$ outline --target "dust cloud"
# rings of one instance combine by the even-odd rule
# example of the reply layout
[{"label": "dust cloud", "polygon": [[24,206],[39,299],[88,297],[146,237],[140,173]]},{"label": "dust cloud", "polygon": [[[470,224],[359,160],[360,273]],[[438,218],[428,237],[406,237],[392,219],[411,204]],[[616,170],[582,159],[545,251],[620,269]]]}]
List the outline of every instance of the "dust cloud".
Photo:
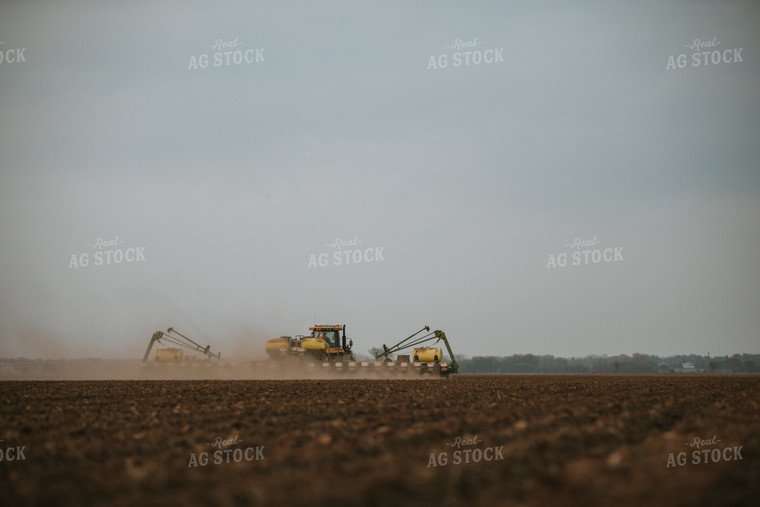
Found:
[{"label": "dust cloud", "polygon": [[209,360],[196,360],[179,363],[162,363],[91,358],[72,360],[1,360],[0,365],[0,380],[49,380],[53,381],[122,380],[293,380],[316,379],[390,379],[438,378],[429,374],[421,375],[410,368],[407,372],[396,368],[376,367],[371,363],[363,367],[358,363],[352,368],[347,363],[339,370],[334,366],[325,367],[322,363],[315,361],[296,361],[265,359],[232,362]]}]

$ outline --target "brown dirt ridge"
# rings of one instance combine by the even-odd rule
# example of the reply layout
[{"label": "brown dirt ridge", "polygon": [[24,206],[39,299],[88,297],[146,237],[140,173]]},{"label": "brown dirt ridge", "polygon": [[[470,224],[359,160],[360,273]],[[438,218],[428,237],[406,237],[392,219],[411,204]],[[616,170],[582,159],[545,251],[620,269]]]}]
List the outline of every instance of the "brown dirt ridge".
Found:
[{"label": "brown dirt ridge", "polygon": [[[460,375],[445,379],[192,380],[1,381],[0,449],[15,448],[15,460],[0,460],[0,494],[5,505],[368,505],[513,505],[526,506],[755,505],[760,493],[760,376]],[[667,466],[671,453],[682,462]]]}]

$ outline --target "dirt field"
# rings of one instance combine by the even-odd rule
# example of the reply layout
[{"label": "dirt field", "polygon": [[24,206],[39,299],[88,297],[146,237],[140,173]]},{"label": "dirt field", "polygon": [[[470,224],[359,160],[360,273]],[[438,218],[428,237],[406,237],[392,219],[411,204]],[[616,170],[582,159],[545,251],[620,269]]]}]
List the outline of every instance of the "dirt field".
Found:
[{"label": "dirt field", "polygon": [[0,437],[5,459],[0,464],[0,494],[4,505],[417,505],[602,505],[606,506],[675,505],[757,505],[760,491],[760,376],[455,376],[448,379],[415,380],[77,381],[6,381],[1,383]]}]

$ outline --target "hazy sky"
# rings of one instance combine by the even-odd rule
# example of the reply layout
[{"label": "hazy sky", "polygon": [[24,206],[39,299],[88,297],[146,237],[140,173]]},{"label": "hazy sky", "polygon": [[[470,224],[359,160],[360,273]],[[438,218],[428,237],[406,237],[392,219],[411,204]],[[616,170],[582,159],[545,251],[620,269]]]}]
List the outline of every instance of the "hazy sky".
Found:
[{"label": "hazy sky", "polygon": [[[313,322],[345,323],[358,351],[397,341],[427,324],[447,332],[455,352],[470,355],[529,353],[569,356],[592,354],[760,353],[760,67],[760,6],[755,2],[464,2],[125,2],[0,2],[0,199],[0,357],[141,357],[153,331],[173,326],[229,356],[258,352],[265,338],[305,333]],[[95,252],[117,250],[136,261],[95,265]],[[572,253],[597,250],[609,260],[572,265]],[[21,49],[24,61],[8,63],[8,50]],[[334,249],[335,238],[359,243]],[[327,266],[308,266],[324,252]],[[345,264],[358,248],[362,263]],[[97,247],[97,238],[121,244]],[[592,245],[572,248],[575,237]],[[551,266],[565,253],[567,266]]]}]

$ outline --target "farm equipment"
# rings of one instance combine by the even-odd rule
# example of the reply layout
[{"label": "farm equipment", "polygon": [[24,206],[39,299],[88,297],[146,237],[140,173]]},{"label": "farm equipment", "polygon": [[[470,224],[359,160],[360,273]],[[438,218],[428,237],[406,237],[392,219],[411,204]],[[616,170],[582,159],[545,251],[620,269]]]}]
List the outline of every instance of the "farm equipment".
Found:
[{"label": "farm equipment", "polygon": [[[210,345],[203,347],[191,339],[170,327],[165,333],[161,331],[156,331],[152,336],[142,362],[146,363],[155,342],[164,345],[171,344],[200,353],[205,355],[207,360],[220,358],[220,353],[213,354],[210,350]],[[181,363],[188,360],[193,359],[193,357],[186,357],[181,348],[171,347],[170,348],[156,349],[154,353],[154,361],[158,363]]]},{"label": "farm equipment", "polygon": [[[436,330],[431,333],[428,325],[419,330],[390,348],[383,344],[383,351],[374,355],[376,360],[384,357],[386,363],[392,363],[391,354],[407,349],[412,348],[413,361],[411,363],[409,355],[397,355],[396,365],[411,364],[414,370],[420,373],[432,373],[446,376],[458,372],[458,366],[444,331]],[[443,363],[443,356],[441,347],[416,347],[415,346],[434,341],[433,345],[443,340],[452,363]],[[417,336],[424,332],[428,333],[422,336]]]},{"label": "farm equipment", "polygon": [[[288,336],[283,336],[269,340],[265,343],[265,350],[268,356],[274,359],[308,359],[325,362],[334,362],[355,361],[352,352],[353,340],[346,341],[345,325],[316,325],[309,328],[311,334],[307,336],[297,334],[295,338]],[[342,338],[340,334],[342,330]]]},{"label": "farm equipment", "polygon": [[[305,361],[312,367],[322,362],[322,369],[332,369],[346,371],[376,372],[382,375],[403,373],[432,374],[445,376],[457,372],[458,366],[444,332],[439,330],[431,332],[427,326],[390,348],[383,345],[383,351],[375,355],[375,362],[359,362],[355,360],[352,352],[353,340],[346,340],[345,325],[316,325],[310,328],[311,334],[307,336],[297,335],[295,337],[285,336],[268,340],[265,345],[265,350],[270,359],[277,361]],[[443,362],[444,356],[440,347],[417,347],[413,349],[413,360],[407,355],[398,355],[396,362],[390,358],[391,354],[412,347],[434,341],[432,345],[443,340],[452,363]],[[417,336],[424,331],[429,333],[423,336]]]},{"label": "farm equipment", "polygon": [[[391,347],[383,346],[382,350],[376,349],[374,361],[357,361],[352,351],[353,340],[346,338],[346,325],[312,325],[309,335],[282,336],[268,340],[265,344],[265,351],[270,360],[258,360],[229,362],[211,361],[220,359],[220,354],[211,352],[209,344],[205,347],[170,327],[166,332],[156,331],[152,336],[142,361],[144,366],[175,364],[181,366],[219,366],[229,373],[236,372],[244,374],[245,369],[268,375],[310,375],[318,370],[326,373],[341,372],[382,376],[402,376],[408,374],[447,376],[458,371],[458,367],[445,333],[439,330],[430,332],[428,325]],[[397,356],[394,361],[391,355],[412,348],[411,354]],[[450,361],[445,363],[444,349],[435,345],[442,340]],[[206,356],[200,360],[194,355],[189,356],[187,350]],[[165,348],[154,348],[154,344],[160,344]],[[221,369],[215,370],[215,375],[221,373]],[[149,361],[153,349],[153,360]]]}]

